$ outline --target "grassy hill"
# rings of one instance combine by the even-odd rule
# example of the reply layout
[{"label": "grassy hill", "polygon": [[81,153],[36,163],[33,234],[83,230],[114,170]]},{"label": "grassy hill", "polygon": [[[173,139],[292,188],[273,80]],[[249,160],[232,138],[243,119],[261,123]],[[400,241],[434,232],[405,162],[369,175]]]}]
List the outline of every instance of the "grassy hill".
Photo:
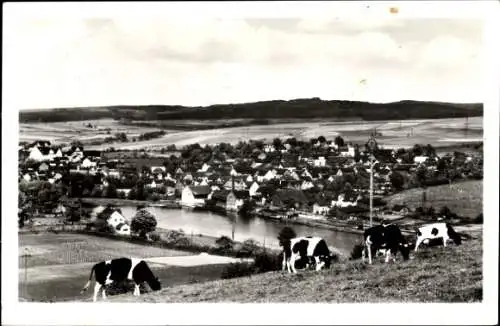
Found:
[{"label": "grassy hill", "polygon": [[[427,204],[433,206],[437,212],[441,207],[446,206],[453,212],[462,217],[474,219],[479,214],[483,212],[483,180],[472,180],[458,183],[453,183],[450,185],[443,185],[428,187],[427,190],[426,200]],[[420,188],[414,188],[393,195],[386,199],[388,205],[391,207],[396,204],[405,204],[412,209],[422,206],[422,192],[424,191]]]},{"label": "grassy hill", "polygon": [[111,106],[105,107],[63,108],[43,110],[21,110],[19,116],[20,122],[46,122],[87,120],[107,118],[134,120],[150,120],[191,119],[206,120],[235,118],[244,119],[268,119],[299,118],[303,119],[320,118],[344,118],[371,120],[411,119],[447,118],[483,115],[483,105],[479,103],[466,104],[414,101],[404,101],[388,103],[372,103],[355,101],[323,100],[316,98],[304,99],[265,101],[250,103],[212,105],[204,107],[189,107],[177,105]]},{"label": "grassy hill", "polygon": [[440,246],[431,248],[423,248],[408,261],[402,262],[399,254],[397,263],[387,265],[379,260],[372,265],[365,264],[360,261],[347,261],[334,264],[331,269],[318,272],[300,272],[296,275],[279,272],[273,272],[228,280],[212,281],[206,283],[177,286],[135,297],[130,294],[112,297],[109,301],[122,302],[171,303],[204,302],[276,303],[281,302],[340,302],[345,303],[374,302],[478,302],[482,300],[482,243],[480,232],[472,232],[474,238],[465,242],[460,246],[451,245],[446,248]]}]

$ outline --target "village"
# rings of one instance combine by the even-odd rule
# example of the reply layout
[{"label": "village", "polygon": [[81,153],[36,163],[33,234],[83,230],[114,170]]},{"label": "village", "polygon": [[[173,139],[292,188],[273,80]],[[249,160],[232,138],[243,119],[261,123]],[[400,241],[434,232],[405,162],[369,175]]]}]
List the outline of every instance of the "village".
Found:
[{"label": "village", "polygon": [[307,141],[299,141],[292,137],[284,140],[277,138],[271,142],[257,141],[241,142],[236,145],[222,143],[214,146],[194,144],[161,157],[135,152],[122,152],[120,158],[108,158],[109,151],[85,150],[83,144],[78,143],[66,146],[55,146],[46,141],[19,144],[19,191],[30,197],[38,213],[60,213],[65,210],[59,198],[99,198],[146,201],[160,207],[204,209],[221,212],[232,212],[276,219],[288,219],[299,216],[306,219],[340,219],[366,218],[369,210],[370,174],[372,171],[373,211],[390,210],[397,214],[408,213],[408,206],[386,207],[382,198],[405,189],[450,183],[465,179],[482,179],[482,153],[476,152],[465,153],[455,152],[439,156],[431,145],[417,145],[409,149],[385,149],[375,143],[375,148],[370,149],[368,143],[364,147],[346,142],[338,135],[333,141],[321,136]]}]

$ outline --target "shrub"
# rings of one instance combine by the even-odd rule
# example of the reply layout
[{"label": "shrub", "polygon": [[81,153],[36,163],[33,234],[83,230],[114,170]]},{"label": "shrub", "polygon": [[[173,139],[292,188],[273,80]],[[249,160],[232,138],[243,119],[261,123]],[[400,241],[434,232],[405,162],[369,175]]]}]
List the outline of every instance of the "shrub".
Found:
[{"label": "shrub", "polygon": [[282,254],[264,253],[260,253],[255,256],[254,265],[255,273],[262,273],[272,271],[277,271],[281,269],[282,265]]},{"label": "shrub", "polygon": [[483,213],[479,213],[481,214],[478,214],[476,218],[474,220],[475,223],[483,223]]},{"label": "shrub", "polygon": [[362,243],[358,243],[357,245],[356,243],[352,250],[350,254],[349,260],[353,260],[357,259],[362,258],[363,245]]},{"label": "shrub", "polygon": [[161,237],[159,233],[157,232],[151,232],[149,235],[149,237],[151,240],[157,242],[155,241],[160,241],[161,239]]},{"label": "shrub", "polygon": [[255,272],[255,268],[253,264],[247,263],[230,263],[222,272],[221,278],[224,279],[228,279],[232,278],[248,276],[254,274]]},{"label": "shrub", "polygon": [[228,250],[233,249],[234,245],[234,244],[233,240],[226,236],[222,236],[215,241],[215,242],[219,248]]},{"label": "shrub", "polygon": [[242,245],[240,249],[237,253],[237,257],[248,257],[255,256],[260,252],[262,251],[261,246],[260,248],[258,244],[255,240],[251,239],[248,239],[242,243]]}]

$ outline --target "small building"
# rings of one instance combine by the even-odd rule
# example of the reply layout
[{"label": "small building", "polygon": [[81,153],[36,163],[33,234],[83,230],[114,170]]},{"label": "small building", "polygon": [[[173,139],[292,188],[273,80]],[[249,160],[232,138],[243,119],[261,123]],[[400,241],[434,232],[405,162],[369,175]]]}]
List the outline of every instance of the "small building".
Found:
[{"label": "small building", "polygon": [[250,197],[249,192],[247,191],[232,191],[227,195],[226,202],[226,210],[229,211],[233,211],[238,212],[241,208],[243,205],[244,201]]},{"label": "small building", "polygon": [[181,199],[181,205],[190,207],[201,206],[205,205],[205,200],[208,199],[208,195],[212,192],[209,186],[187,186],[182,190]]}]

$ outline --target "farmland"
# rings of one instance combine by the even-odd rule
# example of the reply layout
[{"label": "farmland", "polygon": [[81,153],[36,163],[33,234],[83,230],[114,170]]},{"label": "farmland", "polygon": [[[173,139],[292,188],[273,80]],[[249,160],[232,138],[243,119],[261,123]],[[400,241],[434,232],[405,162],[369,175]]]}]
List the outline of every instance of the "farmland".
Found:
[{"label": "farmland", "polygon": [[[440,185],[427,188],[426,201],[427,205],[431,205],[438,211],[441,207],[446,206],[453,212],[462,217],[473,219],[483,211],[483,180],[473,180],[458,183],[454,183],[450,185]],[[404,191],[387,198],[387,204],[391,207],[396,204],[405,204],[412,209],[422,206],[422,189],[416,188]]]},{"label": "farmland", "polygon": [[482,243],[481,230],[470,232],[472,239],[459,246],[451,245],[446,248],[440,246],[428,248],[424,247],[416,253],[412,253],[410,261],[402,261],[399,255],[397,263],[387,265],[382,262],[382,257],[372,265],[368,265],[358,260],[340,262],[333,265],[331,269],[320,272],[301,272],[296,275],[274,272],[228,280],[218,280],[195,285],[182,285],[162,290],[161,292],[147,294],[138,298],[126,295],[113,297],[110,301],[119,302],[175,303],[210,302],[271,303],[286,303],[324,302],[333,303],[386,302],[480,302],[483,296],[482,277]]},{"label": "farmland", "polygon": [[129,139],[142,133],[160,130],[160,128],[124,125],[114,120],[103,120],[93,121],[99,128],[90,129],[83,126],[88,122],[20,123],[20,140],[46,139],[56,143],[67,142],[74,140],[79,140],[86,144],[85,149],[104,149],[112,146],[116,149],[158,149],[174,143],[177,147],[194,143],[213,144],[222,142],[231,143],[252,139],[266,139],[295,137],[299,139],[307,139],[321,135],[330,139],[340,135],[352,142],[364,144],[374,128],[380,134],[377,138],[378,142],[386,147],[410,147],[417,143],[424,144],[432,144],[436,147],[460,143],[481,142],[483,136],[482,117],[468,118],[468,130],[466,136],[463,129],[466,121],[462,118],[419,120],[356,121],[321,120],[287,120],[285,124],[276,120],[274,124],[223,128],[204,130],[196,130],[196,121],[191,121],[192,130],[176,130],[174,124],[171,129],[162,129],[167,133],[160,138],[142,141],[94,145],[90,145],[90,140],[103,139],[108,136],[120,132],[126,133]]},{"label": "farmland", "polygon": [[[38,234],[19,234],[19,297],[29,301],[57,301],[78,300],[90,297],[92,293],[87,293],[83,298],[78,293],[88,279],[92,265],[99,261],[120,257],[140,257],[146,260],[155,274],[161,279],[163,287],[169,286],[218,279],[230,258],[209,256],[199,257],[187,252],[134,244],[122,241],[106,239],[92,236],[75,234],[59,234],[42,233]],[[24,254],[30,255],[25,258]]]}]

